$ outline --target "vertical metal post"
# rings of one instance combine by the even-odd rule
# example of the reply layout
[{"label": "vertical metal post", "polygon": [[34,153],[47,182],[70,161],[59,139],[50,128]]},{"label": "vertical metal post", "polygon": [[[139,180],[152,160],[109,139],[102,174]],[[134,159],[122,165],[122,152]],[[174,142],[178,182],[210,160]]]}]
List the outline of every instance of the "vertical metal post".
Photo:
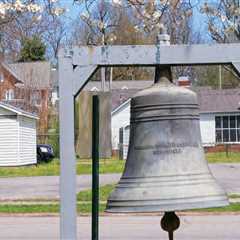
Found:
[{"label": "vertical metal post", "polygon": [[73,68],[71,58],[71,56],[59,55],[59,81],[60,103],[60,165],[60,232],[60,238],[63,240],[76,240],[77,237],[76,228],[77,215],[76,210],[76,164],[75,160],[74,137],[74,107],[73,84]]},{"label": "vertical metal post", "polygon": [[92,240],[98,240],[98,235],[99,215],[99,98],[96,94],[94,97],[93,95],[93,104],[92,125]]}]

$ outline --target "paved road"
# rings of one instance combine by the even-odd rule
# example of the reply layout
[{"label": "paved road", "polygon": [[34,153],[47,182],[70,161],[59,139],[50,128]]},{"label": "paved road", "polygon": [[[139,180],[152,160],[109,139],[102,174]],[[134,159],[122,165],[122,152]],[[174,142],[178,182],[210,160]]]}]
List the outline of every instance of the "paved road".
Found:
[{"label": "paved road", "polygon": [[240,164],[210,164],[210,168],[212,173],[217,180],[225,190],[228,193],[236,193],[240,194]]},{"label": "paved road", "polygon": [[[33,199],[40,198],[59,198],[58,190],[59,192],[59,177],[55,176],[47,176],[45,177],[28,177],[6,178],[0,178],[0,200],[4,200],[23,199],[29,198]],[[228,193],[240,193],[240,164],[211,164],[210,167],[213,174]],[[91,175],[83,175],[77,177],[77,191],[86,189],[91,188]],[[118,181],[121,175],[119,174],[105,174],[100,176],[100,184],[114,183]]]},{"label": "paved road", "polygon": [[[239,225],[240,219],[240,215],[220,215],[218,216],[185,216],[181,217],[181,226],[175,233],[175,239],[182,240],[240,240],[240,230]],[[164,240],[168,239],[167,234],[160,229],[159,223],[160,217],[154,216],[112,216],[108,217],[100,217],[100,240]],[[0,217],[0,239],[5,240],[22,240],[50,240],[59,239],[59,217]],[[90,235],[91,227],[91,222],[89,217],[80,217],[78,220],[78,240],[87,240],[91,239]]]},{"label": "paved road", "polygon": [[[0,200],[28,199],[51,198],[59,198],[59,176],[43,176],[41,177],[27,177],[5,178],[0,178]],[[91,175],[83,175],[81,176],[77,176],[77,191],[79,191],[91,188]],[[103,185],[110,183],[114,183],[118,181],[120,177],[120,174],[104,174],[100,176],[100,184]]]}]

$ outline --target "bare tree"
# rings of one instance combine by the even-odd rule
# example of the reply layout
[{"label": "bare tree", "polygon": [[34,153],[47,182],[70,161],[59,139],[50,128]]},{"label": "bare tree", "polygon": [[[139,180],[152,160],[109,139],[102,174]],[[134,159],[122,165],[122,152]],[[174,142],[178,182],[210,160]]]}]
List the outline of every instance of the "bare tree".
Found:
[{"label": "bare tree", "polygon": [[56,63],[58,51],[61,45],[66,44],[67,30],[67,25],[65,22],[58,18],[50,16],[49,25],[43,33],[43,38],[45,41],[47,45],[47,54],[48,58],[52,60],[53,63]]},{"label": "bare tree", "polygon": [[[112,31],[117,25],[121,16],[121,10],[119,7],[108,1],[101,0],[99,1],[91,1],[85,0],[83,5],[85,11],[81,14],[81,18],[84,23],[88,26],[87,40],[87,44],[96,44],[107,45],[112,43],[116,38]],[[101,68],[101,74],[102,90],[105,91],[106,89],[106,70],[110,71],[109,81],[109,85],[111,85],[112,79],[112,75],[113,69],[111,68],[109,69]]]}]

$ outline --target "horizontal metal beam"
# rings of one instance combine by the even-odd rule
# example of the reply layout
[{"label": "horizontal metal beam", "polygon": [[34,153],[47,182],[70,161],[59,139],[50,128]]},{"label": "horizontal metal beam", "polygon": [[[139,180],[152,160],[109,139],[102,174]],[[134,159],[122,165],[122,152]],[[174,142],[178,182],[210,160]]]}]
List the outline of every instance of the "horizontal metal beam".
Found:
[{"label": "horizontal metal beam", "polygon": [[60,147],[61,171],[60,184],[61,206],[61,239],[76,239],[77,218],[76,207],[76,169],[74,145],[74,98],[81,90],[99,66],[125,66],[129,65],[142,66],[152,66],[160,64],[175,65],[191,65],[224,64],[231,63],[238,74],[240,71],[240,44],[217,44],[213,45],[181,45],[161,46],[157,45],[121,46],[81,47],[77,47],[69,50],[61,48],[58,55],[59,59],[59,75],[60,97]]},{"label": "horizontal metal beam", "polygon": [[177,65],[197,65],[220,64],[230,64],[234,62],[240,62],[240,44],[219,44],[207,45],[197,44],[195,45],[172,45],[168,46],[152,45],[140,45],[104,46],[94,46],[74,47],[72,50],[73,64],[80,66],[98,65],[99,66],[125,66],[129,65],[144,66],[151,66],[159,64],[164,64],[176,66]]}]

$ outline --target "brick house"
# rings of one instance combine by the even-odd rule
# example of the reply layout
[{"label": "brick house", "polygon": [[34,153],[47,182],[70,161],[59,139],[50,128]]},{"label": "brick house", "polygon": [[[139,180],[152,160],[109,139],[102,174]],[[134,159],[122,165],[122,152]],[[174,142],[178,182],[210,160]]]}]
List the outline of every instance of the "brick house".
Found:
[{"label": "brick house", "polygon": [[37,62],[15,63],[8,64],[10,63],[0,62],[0,101],[10,104],[14,106],[33,113],[37,114],[39,117],[38,128],[38,132],[43,135],[46,131],[48,123],[48,104],[49,100],[50,78],[50,74],[51,68],[49,62],[42,62]]},{"label": "brick house", "polygon": [[17,84],[21,84],[22,83],[16,75],[10,68],[7,63],[1,63],[0,68],[0,98],[1,100],[5,100],[9,99],[14,98],[14,93]]}]

